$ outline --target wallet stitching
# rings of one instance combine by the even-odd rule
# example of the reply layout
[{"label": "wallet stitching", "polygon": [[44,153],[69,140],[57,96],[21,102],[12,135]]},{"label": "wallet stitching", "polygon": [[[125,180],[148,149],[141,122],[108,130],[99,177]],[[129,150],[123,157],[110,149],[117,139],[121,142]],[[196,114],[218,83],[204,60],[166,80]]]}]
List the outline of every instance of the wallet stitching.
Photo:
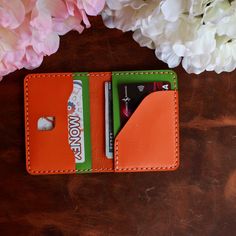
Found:
[{"label": "wallet stitching", "polygon": [[[151,72],[145,71],[147,72],[143,71],[145,72],[112,72],[112,75],[118,75],[116,76],[123,75],[142,75],[159,74],[165,74],[174,75],[174,73],[170,71],[162,71],[158,72],[152,71],[154,72],[150,71]],[[89,72],[88,74],[93,76],[100,77],[109,76],[107,75],[111,72],[102,72],[104,73],[98,72]],[[77,75],[76,73],[73,74]],[[174,78],[175,80],[175,77]]]},{"label": "wallet stitching", "polygon": [[[158,74],[165,74],[174,75],[174,73],[170,71],[149,71],[151,72],[147,71],[143,71],[145,72],[113,72],[113,75],[119,76],[122,75],[143,75]],[[175,78],[174,76],[174,80],[175,82]]]},{"label": "wallet stitching", "polygon": [[[174,136],[175,142],[175,161],[173,165],[169,166],[149,167],[135,167],[123,168],[119,168],[119,141],[120,140],[116,139],[115,146],[115,170],[125,171],[134,170],[168,170],[175,169],[178,165],[179,160],[178,157],[178,148],[179,144],[178,139],[178,119],[177,114],[178,116],[177,105],[177,85],[175,73],[167,71],[165,72],[151,72],[151,74],[167,74],[174,75],[173,79],[174,83],[174,112],[175,132],[175,138]],[[149,72],[142,72],[140,73],[136,72],[132,72],[132,74],[149,74]],[[124,73],[120,72],[116,73],[113,74],[117,75],[124,75]],[[129,74],[131,73],[125,72],[125,74]]]},{"label": "wallet stitching", "polygon": [[[75,169],[55,170],[33,170],[31,169],[30,154],[30,137],[29,132],[30,134],[29,123],[29,107],[28,109],[29,101],[29,78],[41,78],[60,77],[67,77],[72,75],[70,74],[38,74],[34,75],[31,75],[26,78],[25,87],[26,93],[25,91],[26,97],[26,133],[27,153],[27,165],[29,172],[36,174],[58,173],[68,173],[87,172],[92,170],[95,171],[106,171],[113,170],[113,168],[104,168],[92,169],[94,168],[89,169],[85,169],[79,170]],[[83,74],[73,73],[77,76],[83,76],[86,74]]]}]

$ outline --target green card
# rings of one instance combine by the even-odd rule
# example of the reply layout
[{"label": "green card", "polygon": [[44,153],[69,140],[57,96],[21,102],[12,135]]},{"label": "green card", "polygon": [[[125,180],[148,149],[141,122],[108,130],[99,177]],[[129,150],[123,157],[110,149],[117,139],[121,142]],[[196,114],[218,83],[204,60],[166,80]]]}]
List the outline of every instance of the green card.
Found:
[{"label": "green card", "polygon": [[89,82],[88,78],[87,73],[77,73],[79,74],[73,73],[73,90],[71,95],[68,101],[68,136],[70,147],[74,154],[76,170],[83,170],[83,172],[92,168],[91,149],[90,124],[90,112],[89,89]]}]

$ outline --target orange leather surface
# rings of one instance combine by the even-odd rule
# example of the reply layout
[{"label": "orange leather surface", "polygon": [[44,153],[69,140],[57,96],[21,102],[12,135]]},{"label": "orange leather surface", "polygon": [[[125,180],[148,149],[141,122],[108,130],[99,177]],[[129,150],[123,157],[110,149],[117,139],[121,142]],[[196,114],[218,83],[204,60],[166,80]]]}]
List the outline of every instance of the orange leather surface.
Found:
[{"label": "orange leather surface", "polygon": [[[158,171],[176,170],[179,164],[179,150],[178,91],[160,91],[151,93],[144,99],[115,139],[114,154],[114,160],[105,158],[105,119],[104,82],[111,80],[112,74],[109,72],[100,72],[98,73],[89,73],[90,110],[92,157],[92,172],[113,172]],[[70,148],[68,139],[67,103],[73,88],[72,77],[71,73],[63,74],[36,74],[28,75],[25,79],[25,116],[26,138],[26,164],[28,172],[32,174],[53,174],[76,173],[74,155]],[[37,120],[44,116],[55,116],[55,126],[53,130],[49,131],[37,131]]]},{"label": "orange leather surface", "polygon": [[113,171],[113,160],[106,158],[105,153],[105,111],[104,88],[104,81],[111,81],[111,72],[103,73],[99,73],[89,73],[90,100],[90,109],[91,131],[92,153],[92,172],[104,172]]},{"label": "orange leather surface", "polygon": [[146,97],[144,99],[123,128],[118,134],[115,140],[115,172],[146,171],[156,171],[175,170],[179,164],[179,146],[178,142],[179,138],[178,127],[178,95],[177,91],[158,91],[150,94]]},{"label": "orange leather surface", "polygon": [[[72,90],[72,74],[41,74],[39,75],[35,74],[33,75],[28,75],[25,80],[25,116],[26,138],[26,164],[28,172],[32,174],[47,174],[70,173],[75,173],[75,165],[74,156],[68,144],[67,112],[67,102]],[[43,116],[55,116],[55,126],[53,130],[49,131],[41,131],[37,130],[37,120]]]}]

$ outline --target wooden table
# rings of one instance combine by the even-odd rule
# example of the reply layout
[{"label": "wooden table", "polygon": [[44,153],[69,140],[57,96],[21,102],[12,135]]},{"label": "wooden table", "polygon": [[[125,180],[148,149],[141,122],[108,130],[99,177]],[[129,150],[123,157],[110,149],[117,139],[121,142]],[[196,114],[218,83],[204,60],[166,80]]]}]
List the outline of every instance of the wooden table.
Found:
[{"label": "wooden table", "polygon": [[[23,106],[23,77],[31,71],[21,70],[6,76],[0,84],[0,214],[0,235],[48,235],[52,236],[57,235],[146,235],[150,236],[175,235],[235,235],[236,223],[236,72],[219,74],[212,73],[204,73],[200,75],[189,75],[180,67],[176,69],[179,78],[180,106],[181,164],[177,171],[161,173],[96,174],[49,176],[30,176],[25,169],[24,127]],[[92,20],[92,28],[84,31],[82,35],[72,32],[62,37],[59,51],[55,54],[46,58],[40,68],[32,72],[106,71],[121,70],[167,69],[167,65],[157,60],[153,51],[146,48],[141,48],[132,38],[131,34],[105,28],[98,16]]]}]

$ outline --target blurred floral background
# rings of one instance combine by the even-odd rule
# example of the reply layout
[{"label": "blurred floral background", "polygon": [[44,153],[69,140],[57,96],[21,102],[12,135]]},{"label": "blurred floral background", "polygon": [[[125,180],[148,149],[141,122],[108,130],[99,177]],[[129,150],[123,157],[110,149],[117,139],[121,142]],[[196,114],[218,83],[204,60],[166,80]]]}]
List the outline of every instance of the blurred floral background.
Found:
[{"label": "blurred floral background", "polygon": [[104,6],[104,0],[0,0],[0,78],[18,69],[24,68],[31,69],[38,67],[42,63],[44,56],[48,56],[54,53],[58,50],[60,40],[59,36],[63,35],[72,30],[76,30],[81,34],[85,28],[91,27],[87,16],[95,16],[100,13]]},{"label": "blurred floral background", "polygon": [[157,58],[167,63],[170,68],[176,67],[181,64],[188,73],[194,73],[198,74],[204,71],[214,71],[218,73],[225,71],[229,72],[234,70],[236,66],[236,1],[232,0],[118,0],[7,0],[0,0],[0,78],[9,73],[22,68],[32,69],[37,67],[42,63],[44,56],[48,56],[54,53],[58,50],[59,46],[60,37],[70,31],[75,30],[82,34],[84,28],[90,28],[89,16],[95,16],[101,14],[105,25],[110,28],[116,28],[124,32],[133,31],[133,38],[143,47],[147,47],[154,50]]},{"label": "blurred floral background", "polygon": [[194,73],[198,74],[204,71],[214,71],[218,73],[225,71],[229,72],[234,70],[236,66],[236,1],[228,0],[151,0],[144,1],[142,0],[107,0],[106,6],[102,14],[105,23],[107,27],[120,29],[123,31],[133,31],[133,38],[142,46],[148,47],[155,50],[155,54],[157,58],[167,63],[170,68],[176,67],[181,63],[185,70],[190,73]]}]

